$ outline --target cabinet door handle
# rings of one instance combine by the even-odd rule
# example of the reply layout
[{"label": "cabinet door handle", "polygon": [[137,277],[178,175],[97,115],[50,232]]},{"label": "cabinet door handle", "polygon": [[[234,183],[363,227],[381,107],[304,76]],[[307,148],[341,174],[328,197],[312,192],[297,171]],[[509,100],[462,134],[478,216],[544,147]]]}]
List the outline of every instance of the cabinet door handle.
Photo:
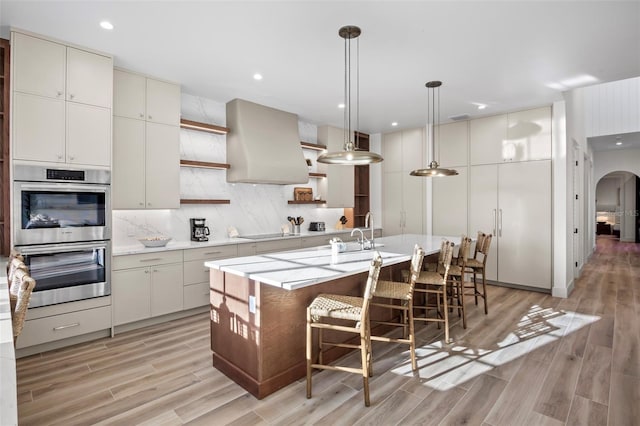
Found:
[{"label": "cabinet door handle", "polygon": [[142,118],[144,118],[144,114],[143,113],[139,113],[139,117]]},{"label": "cabinet door handle", "polygon": [[144,206],[144,202],[139,202],[140,207],[141,206]]},{"label": "cabinet door handle", "polygon": [[80,325],[80,323],[71,323],[73,324],[64,325],[56,327],[53,328],[53,331],[57,331],[69,328],[75,327]]},{"label": "cabinet door handle", "polygon": [[153,119],[151,115],[149,115],[148,118],[150,120],[152,120]]},{"label": "cabinet door handle", "polygon": [[494,237],[496,235],[497,221],[497,214],[496,209],[494,209],[492,210],[493,220],[493,233]]},{"label": "cabinet door handle", "polygon": [[143,272],[145,272],[145,274],[149,274],[151,272],[147,269]]},{"label": "cabinet door handle", "polygon": [[161,258],[151,258],[147,259],[141,259],[140,262],[150,262],[162,260]]},{"label": "cabinet door handle", "polygon": [[158,273],[160,271],[156,269],[153,270],[154,273]]},{"label": "cabinet door handle", "polygon": [[69,156],[70,161],[71,160],[74,160],[75,158],[75,156]]},{"label": "cabinet door handle", "polygon": [[502,209],[499,209],[499,225],[498,229],[499,237],[502,237],[502,218],[503,214]]},{"label": "cabinet door handle", "polygon": [[219,254],[222,252],[220,251],[214,251],[212,252],[206,252],[205,255],[210,255]]},{"label": "cabinet door handle", "polygon": [[70,99],[74,99],[74,94],[70,94],[69,97]]}]

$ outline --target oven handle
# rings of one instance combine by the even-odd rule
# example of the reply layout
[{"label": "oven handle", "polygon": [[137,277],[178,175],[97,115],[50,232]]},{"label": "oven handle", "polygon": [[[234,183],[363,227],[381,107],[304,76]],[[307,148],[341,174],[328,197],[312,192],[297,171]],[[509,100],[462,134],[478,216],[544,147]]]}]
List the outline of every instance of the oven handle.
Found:
[{"label": "oven handle", "polygon": [[68,251],[74,251],[88,249],[102,248],[107,249],[109,244],[105,242],[100,242],[98,243],[84,243],[62,244],[41,245],[35,246],[28,246],[16,247],[20,252],[22,254],[41,254],[56,253]]},{"label": "oven handle", "polygon": [[106,192],[109,186],[91,184],[83,185],[78,185],[63,183],[49,183],[45,185],[41,184],[25,183],[20,183],[19,188],[21,190],[40,190],[51,191],[53,190],[67,192],[84,192],[101,193]]}]

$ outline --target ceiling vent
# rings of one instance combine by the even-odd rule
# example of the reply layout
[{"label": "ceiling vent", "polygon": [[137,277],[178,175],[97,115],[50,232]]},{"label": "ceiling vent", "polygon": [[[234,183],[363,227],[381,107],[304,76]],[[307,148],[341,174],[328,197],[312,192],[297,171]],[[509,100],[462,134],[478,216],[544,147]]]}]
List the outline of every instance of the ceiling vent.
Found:
[{"label": "ceiling vent", "polygon": [[231,164],[231,168],[227,171],[227,182],[282,184],[308,183],[309,178],[308,167],[301,148],[298,126],[298,119],[297,115],[239,99],[234,99],[226,104],[226,122],[231,131],[226,136],[227,144],[227,161]]},{"label": "ceiling vent", "polygon": [[449,116],[449,119],[456,121],[466,120],[470,119],[470,116],[467,114],[459,114],[461,115]]}]

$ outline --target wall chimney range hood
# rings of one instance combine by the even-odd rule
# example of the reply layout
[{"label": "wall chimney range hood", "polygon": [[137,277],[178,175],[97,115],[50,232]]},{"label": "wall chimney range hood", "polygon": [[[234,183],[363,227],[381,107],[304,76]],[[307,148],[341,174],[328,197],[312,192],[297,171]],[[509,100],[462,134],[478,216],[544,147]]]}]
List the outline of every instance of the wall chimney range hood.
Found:
[{"label": "wall chimney range hood", "polygon": [[227,135],[227,160],[232,166],[227,172],[227,181],[243,183],[288,184],[307,183],[309,179],[308,167],[301,148],[298,127],[298,119],[297,115],[261,105],[240,99],[234,99],[226,104],[226,121],[230,131]]}]

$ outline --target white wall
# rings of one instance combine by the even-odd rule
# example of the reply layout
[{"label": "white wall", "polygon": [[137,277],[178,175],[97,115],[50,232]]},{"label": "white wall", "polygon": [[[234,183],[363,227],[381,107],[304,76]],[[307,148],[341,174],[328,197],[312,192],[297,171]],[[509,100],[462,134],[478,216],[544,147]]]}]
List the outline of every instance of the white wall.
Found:
[{"label": "white wall", "polygon": [[619,216],[621,229],[620,241],[627,242],[635,242],[635,232],[636,216],[638,212],[636,208],[636,180],[635,175],[631,175],[623,182],[623,186],[621,192],[621,207]]},{"label": "white wall", "polygon": [[640,77],[627,79],[595,85],[580,89],[584,93],[585,116],[585,133],[587,137],[627,133],[640,131]]},{"label": "white wall", "polygon": [[596,210],[598,211],[615,209],[615,206],[620,204],[620,178],[611,178],[605,177],[598,182],[596,188]]},{"label": "white wall", "polygon": [[617,171],[626,171],[640,176],[640,149],[625,149],[621,150],[596,152],[594,154],[594,164],[595,162],[594,178],[596,182],[609,173]]},{"label": "white wall", "polygon": [[567,215],[567,194],[569,190],[568,168],[567,129],[566,105],[564,101],[560,101],[553,104],[552,115],[552,142],[553,210],[552,214],[553,228],[553,272],[552,295],[559,297],[568,297],[568,286],[571,281],[568,277],[567,271],[568,255],[567,247],[570,247],[571,234],[567,235],[567,231],[569,227]]}]

